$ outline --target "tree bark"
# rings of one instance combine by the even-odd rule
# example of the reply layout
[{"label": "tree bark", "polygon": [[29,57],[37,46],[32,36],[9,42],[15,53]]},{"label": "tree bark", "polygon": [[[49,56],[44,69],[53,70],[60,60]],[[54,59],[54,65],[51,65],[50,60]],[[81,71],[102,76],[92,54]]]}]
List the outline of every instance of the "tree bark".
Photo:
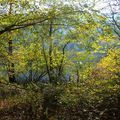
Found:
[{"label": "tree bark", "polygon": [[[11,60],[13,56],[13,42],[11,38],[12,37],[10,37],[8,41],[8,54],[10,58],[10,60],[8,62],[8,74],[9,82],[11,83],[15,82],[15,75],[14,64],[12,60]],[[9,12],[9,16],[11,14],[12,10],[12,3],[9,3],[10,7]],[[10,36],[11,36],[11,32],[9,32]]]},{"label": "tree bark", "polygon": [[49,52],[49,59],[50,63],[49,68],[49,74],[50,72],[49,76],[49,80],[51,84],[53,82],[52,78],[53,79],[52,75],[53,77],[52,73],[53,75],[52,70],[52,57],[53,43],[52,39],[53,25],[53,21],[50,22],[49,35],[50,39]]}]

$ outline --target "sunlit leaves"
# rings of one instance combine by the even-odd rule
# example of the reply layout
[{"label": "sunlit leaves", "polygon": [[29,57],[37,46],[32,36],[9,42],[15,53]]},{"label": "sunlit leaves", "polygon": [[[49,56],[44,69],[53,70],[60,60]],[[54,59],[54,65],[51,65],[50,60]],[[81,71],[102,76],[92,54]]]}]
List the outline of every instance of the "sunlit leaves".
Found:
[{"label": "sunlit leaves", "polygon": [[99,76],[103,77],[105,79],[119,79],[120,69],[120,56],[119,58],[120,54],[120,49],[118,48],[114,49],[109,50],[108,54],[107,55],[107,56],[102,59],[101,59],[100,63],[97,64],[97,68],[99,69]]}]

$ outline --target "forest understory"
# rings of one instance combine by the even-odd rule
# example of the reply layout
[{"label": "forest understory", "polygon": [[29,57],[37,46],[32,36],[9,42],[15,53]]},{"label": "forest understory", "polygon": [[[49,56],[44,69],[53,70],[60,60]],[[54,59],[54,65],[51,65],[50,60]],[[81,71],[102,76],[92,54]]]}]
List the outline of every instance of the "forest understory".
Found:
[{"label": "forest understory", "polygon": [[0,120],[120,120],[120,0],[0,0]]}]

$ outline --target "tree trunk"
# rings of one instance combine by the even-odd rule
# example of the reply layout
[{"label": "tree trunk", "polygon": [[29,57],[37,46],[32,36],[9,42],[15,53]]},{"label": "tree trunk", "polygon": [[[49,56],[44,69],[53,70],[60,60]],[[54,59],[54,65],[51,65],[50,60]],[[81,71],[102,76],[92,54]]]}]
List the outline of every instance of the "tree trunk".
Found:
[{"label": "tree trunk", "polygon": [[29,68],[30,66],[29,71],[29,81],[33,81],[33,74],[32,65],[32,61],[30,59],[29,64]]},{"label": "tree trunk", "polygon": [[49,68],[49,74],[50,72],[49,76],[49,80],[51,84],[53,82],[52,78],[53,79],[52,75],[53,77],[52,68],[52,55],[53,45],[52,41],[53,43],[52,39],[53,25],[53,21],[50,22],[49,35],[50,39],[49,52],[49,59],[50,63]]},{"label": "tree trunk", "polygon": [[[15,70],[14,70],[14,63],[12,62],[12,57],[13,57],[13,42],[10,36],[9,40],[8,40],[8,55],[9,55],[10,59],[8,63],[8,78],[9,78],[9,81],[11,83],[15,82]],[[9,9],[9,16],[11,13],[12,12],[12,3],[9,3],[10,6],[10,9]],[[11,32],[8,33],[11,34]],[[10,35],[11,36],[11,35]]]},{"label": "tree trunk", "polygon": [[79,74],[79,70],[77,68],[77,87],[79,84],[80,77]]}]

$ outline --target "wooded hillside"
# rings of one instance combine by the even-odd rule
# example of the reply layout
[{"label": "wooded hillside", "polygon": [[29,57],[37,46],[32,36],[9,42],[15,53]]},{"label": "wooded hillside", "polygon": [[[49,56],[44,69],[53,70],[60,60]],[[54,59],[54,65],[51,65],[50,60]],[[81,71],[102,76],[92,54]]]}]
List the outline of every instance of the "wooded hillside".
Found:
[{"label": "wooded hillside", "polygon": [[68,1],[62,0],[0,0],[0,120],[120,120],[120,1],[118,0],[66,0]]}]

